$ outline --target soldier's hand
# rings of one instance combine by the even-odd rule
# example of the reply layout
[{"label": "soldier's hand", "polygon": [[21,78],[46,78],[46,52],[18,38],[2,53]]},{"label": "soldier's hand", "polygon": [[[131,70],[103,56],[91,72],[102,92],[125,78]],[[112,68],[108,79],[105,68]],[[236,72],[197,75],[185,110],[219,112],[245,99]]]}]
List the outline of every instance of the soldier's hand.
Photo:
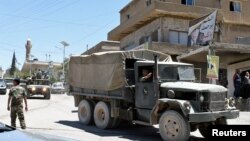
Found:
[{"label": "soldier's hand", "polygon": [[10,111],[10,107],[8,105],[7,110]]},{"label": "soldier's hand", "polygon": [[28,107],[25,107],[25,111],[28,111]]},{"label": "soldier's hand", "polygon": [[153,73],[148,73],[146,77],[146,78],[150,78],[152,74]]}]

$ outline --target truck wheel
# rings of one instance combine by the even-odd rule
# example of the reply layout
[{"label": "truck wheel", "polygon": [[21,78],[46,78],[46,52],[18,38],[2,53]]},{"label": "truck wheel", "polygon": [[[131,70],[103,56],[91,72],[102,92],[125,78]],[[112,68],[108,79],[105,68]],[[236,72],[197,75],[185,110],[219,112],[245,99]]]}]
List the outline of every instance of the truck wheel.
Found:
[{"label": "truck wheel", "polygon": [[210,132],[208,130],[208,126],[211,125],[215,124],[216,125],[227,125],[227,120],[224,118],[219,118],[221,119],[217,119],[213,124],[213,122],[200,124],[199,126],[199,130],[201,134],[204,138],[208,138],[210,136]]},{"label": "truck wheel", "polygon": [[166,111],[161,115],[159,123],[160,134],[163,140],[180,141],[180,140],[183,141],[188,140],[190,135],[190,125],[188,122],[182,115],[175,111],[169,110],[170,111]]},{"label": "truck wheel", "polygon": [[45,95],[44,94],[44,99],[45,99],[49,100],[51,96],[51,94],[49,93]]},{"label": "truck wheel", "polygon": [[78,117],[80,122],[85,125],[89,125],[93,123],[93,105],[90,101],[84,100],[83,100],[79,103],[78,110]]},{"label": "truck wheel", "polygon": [[111,117],[110,106],[106,103],[101,101],[97,103],[94,110],[94,121],[97,127],[101,129],[106,129],[110,127],[111,127],[111,125],[113,121],[113,119]]}]

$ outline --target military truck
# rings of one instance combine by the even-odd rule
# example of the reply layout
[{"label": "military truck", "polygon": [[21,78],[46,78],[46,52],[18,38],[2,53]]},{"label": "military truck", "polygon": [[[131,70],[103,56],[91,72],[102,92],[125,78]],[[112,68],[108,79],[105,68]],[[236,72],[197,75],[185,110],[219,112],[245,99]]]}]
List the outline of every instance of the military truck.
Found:
[{"label": "military truck", "polygon": [[[129,121],[136,124],[149,125],[154,125],[159,124],[160,134],[163,140],[172,140],[177,141],[189,140],[190,132],[199,129],[204,138],[208,136],[208,125],[222,124],[223,125],[227,124],[227,119],[237,118],[239,114],[234,105],[234,99],[227,99],[227,89],[222,86],[209,84],[194,83],[195,78],[194,71],[194,66],[191,64],[177,62],[173,62],[170,56],[158,52],[147,50],[141,50],[139,51],[122,51],[95,53],[91,55],[77,56],[71,56],[69,64],[69,93],[74,96],[75,106],[78,106],[78,115],[80,122],[86,125],[90,125],[94,122],[97,127],[103,129],[113,128],[118,126],[121,120]],[[151,81],[141,82],[142,70],[146,69],[153,73]]]},{"label": "military truck", "polygon": [[43,99],[50,99],[51,95],[50,86],[51,84],[49,80],[47,79],[30,79],[28,80],[27,81],[27,92],[28,98],[29,98],[35,95],[41,95],[45,98]]}]

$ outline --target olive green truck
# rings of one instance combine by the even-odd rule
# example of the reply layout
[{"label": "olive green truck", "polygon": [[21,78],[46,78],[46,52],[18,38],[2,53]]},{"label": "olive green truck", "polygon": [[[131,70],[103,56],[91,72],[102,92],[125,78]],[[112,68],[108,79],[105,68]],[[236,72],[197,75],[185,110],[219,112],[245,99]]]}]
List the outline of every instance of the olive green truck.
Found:
[{"label": "olive green truck", "polygon": [[[170,56],[162,53],[148,50],[139,50],[137,51],[116,51],[96,53],[91,55],[73,56],[70,58],[69,69],[69,93],[74,96],[75,104],[78,108],[78,114],[80,122],[86,125],[90,125],[94,122],[97,127],[103,129],[114,128],[119,126],[120,121],[129,121],[136,124],[149,125],[155,125],[159,124],[159,128],[160,134],[163,140],[177,141],[182,140],[188,140],[191,132],[198,129],[204,137],[208,137],[208,125],[223,125],[227,124],[227,119],[233,119],[239,117],[239,111],[235,108],[233,99],[227,99],[227,89],[219,85],[195,83],[194,68],[192,64],[173,62]],[[145,69],[152,73],[152,77],[151,81],[141,82],[142,72]]]}]

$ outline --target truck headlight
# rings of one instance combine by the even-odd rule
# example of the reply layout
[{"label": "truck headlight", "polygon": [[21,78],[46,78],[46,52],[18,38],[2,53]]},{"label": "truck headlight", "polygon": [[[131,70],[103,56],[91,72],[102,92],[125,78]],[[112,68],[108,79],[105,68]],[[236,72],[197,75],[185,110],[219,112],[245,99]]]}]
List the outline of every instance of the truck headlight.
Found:
[{"label": "truck headlight", "polygon": [[43,92],[47,91],[47,89],[45,88],[43,88]]},{"label": "truck headlight", "polygon": [[204,100],[204,96],[202,95],[201,94],[199,98],[200,102],[203,102]]},{"label": "truck headlight", "polygon": [[32,87],[31,90],[34,91],[37,89],[34,87]]},{"label": "truck headlight", "polygon": [[184,102],[183,104],[184,106],[188,111],[189,112],[190,112],[191,106],[189,102]]},{"label": "truck headlight", "polygon": [[174,90],[169,90],[167,93],[168,98],[173,98],[171,99],[175,98],[175,94]]}]

